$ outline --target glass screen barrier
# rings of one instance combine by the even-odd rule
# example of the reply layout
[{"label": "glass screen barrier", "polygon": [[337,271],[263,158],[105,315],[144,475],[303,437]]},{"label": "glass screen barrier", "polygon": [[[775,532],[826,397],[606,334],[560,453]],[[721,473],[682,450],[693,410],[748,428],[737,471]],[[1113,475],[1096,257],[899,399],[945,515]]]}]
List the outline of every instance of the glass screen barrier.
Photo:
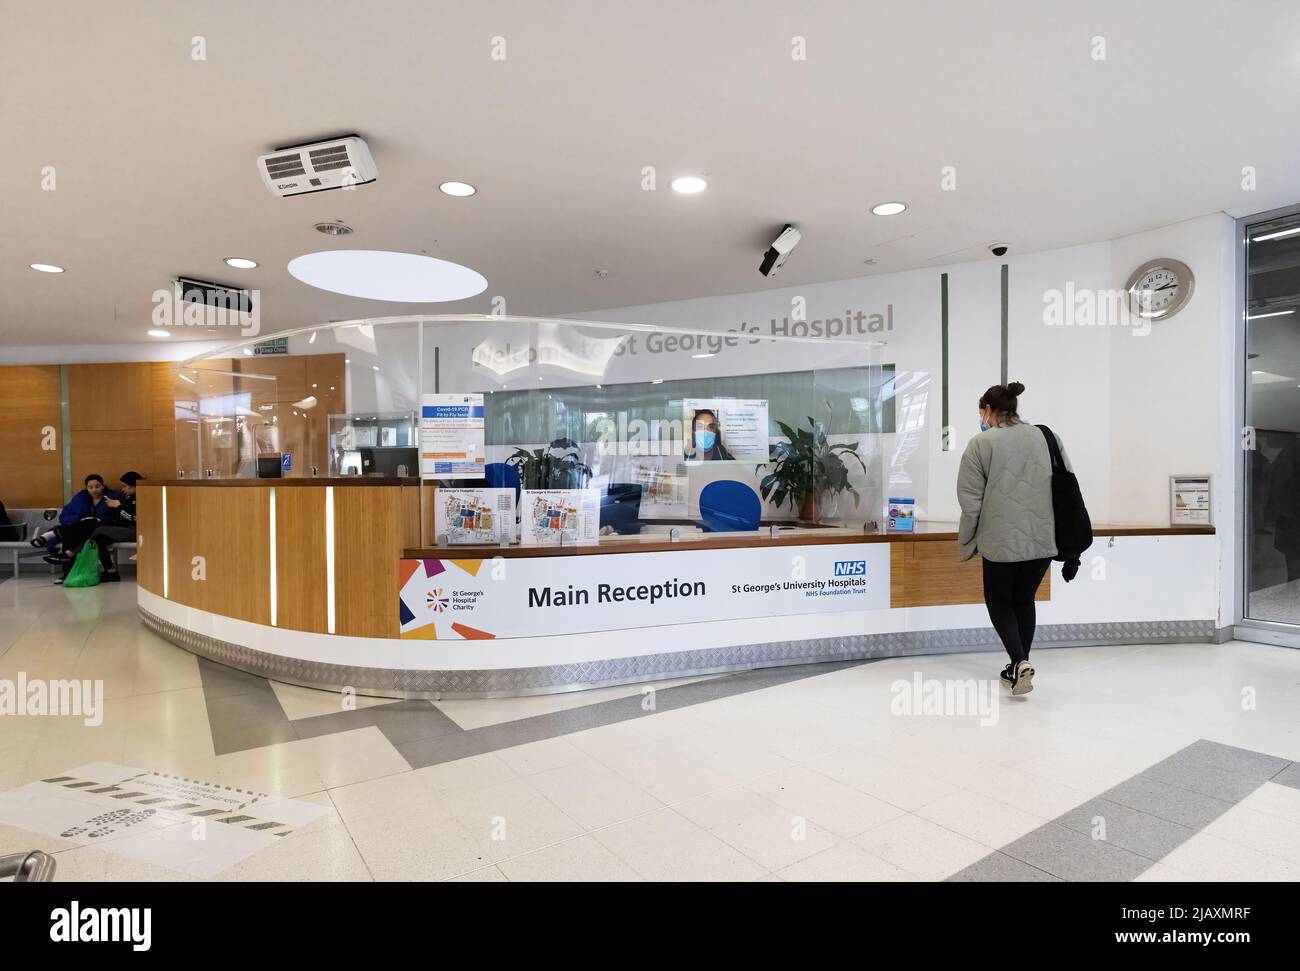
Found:
[{"label": "glass screen barrier", "polygon": [[429,497],[420,504],[425,544],[484,542],[604,542],[661,537],[683,542],[720,533],[768,532],[771,528],[905,530],[926,514],[930,375],[904,369],[882,341],[782,336],[589,320],[469,315],[392,317],[336,322],[279,333],[275,343],[250,340],[178,365],[175,385],[179,478],[384,476],[422,479]]}]

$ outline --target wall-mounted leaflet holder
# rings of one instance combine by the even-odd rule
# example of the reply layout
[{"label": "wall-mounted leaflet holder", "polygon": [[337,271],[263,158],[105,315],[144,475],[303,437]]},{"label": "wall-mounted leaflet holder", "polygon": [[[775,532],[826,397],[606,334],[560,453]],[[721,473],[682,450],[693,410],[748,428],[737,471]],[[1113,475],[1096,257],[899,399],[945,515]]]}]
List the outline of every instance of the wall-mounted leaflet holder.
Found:
[{"label": "wall-mounted leaflet holder", "polygon": [[1211,475],[1173,475],[1169,476],[1170,526],[1189,525],[1212,525],[1212,508]]}]

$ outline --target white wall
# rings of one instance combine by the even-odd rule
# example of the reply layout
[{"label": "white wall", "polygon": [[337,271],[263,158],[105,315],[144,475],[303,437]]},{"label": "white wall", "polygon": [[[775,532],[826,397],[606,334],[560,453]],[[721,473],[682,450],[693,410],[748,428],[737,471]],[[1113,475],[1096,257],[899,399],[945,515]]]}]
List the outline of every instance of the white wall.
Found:
[{"label": "white wall", "polygon": [[[1235,238],[1233,219],[1218,213],[1114,241],[1111,245],[1112,285],[1122,289],[1132,271],[1144,262],[1162,256],[1184,261],[1196,276],[1192,300],[1172,319],[1153,324],[1145,337],[1132,330],[1113,334],[1109,366],[1113,399],[1109,425],[1112,453],[1122,472],[1111,478],[1111,506],[1116,522],[1167,521],[1169,474],[1220,473],[1220,423],[1234,421],[1232,413],[1221,406],[1221,334],[1231,327],[1231,317],[1225,317],[1223,297],[1233,292],[1232,248]],[[1231,489],[1231,468],[1215,478],[1221,496]]]},{"label": "white wall", "polygon": [[[977,429],[977,402],[984,389],[1000,380],[1000,266],[1009,266],[1008,378],[1026,384],[1020,411],[1027,420],[1050,425],[1064,441],[1096,523],[1163,524],[1168,522],[1167,480],[1170,473],[1215,472],[1218,497],[1231,510],[1232,471],[1220,472],[1220,392],[1224,374],[1220,341],[1231,311],[1233,221],[1224,214],[1214,214],[1118,240],[910,272],[698,300],[613,309],[578,316],[596,319],[720,329],[787,316],[793,297],[805,299],[810,320],[851,307],[893,307],[894,327],[880,356],[903,370],[930,371],[937,389],[941,366],[940,276],[949,273],[950,417],[955,448],[942,452],[937,395],[931,410],[928,515],[936,520],[956,519],[955,478],[961,451]],[[1152,325],[1147,336],[1137,337],[1128,322],[1100,310],[1094,323],[1079,315],[1070,326],[1050,325],[1044,315],[1050,293],[1121,291],[1134,267],[1159,255],[1186,261],[1197,277],[1192,301],[1173,320]]]}]

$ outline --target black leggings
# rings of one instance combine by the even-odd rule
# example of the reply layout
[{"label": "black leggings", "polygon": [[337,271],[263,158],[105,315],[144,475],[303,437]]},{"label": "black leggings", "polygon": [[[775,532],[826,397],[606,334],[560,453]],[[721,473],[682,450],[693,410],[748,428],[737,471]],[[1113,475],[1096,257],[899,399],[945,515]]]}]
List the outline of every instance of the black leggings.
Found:
[{"label": "black leggings", "polygon": [[1036,619],[1034,597],[1051,561],[1047,559],[1013,562],[995,562],[984,559],[983,564],[983,584],[986,606],[991,620],[1013,664],[1028,659],[1034,635]]}]

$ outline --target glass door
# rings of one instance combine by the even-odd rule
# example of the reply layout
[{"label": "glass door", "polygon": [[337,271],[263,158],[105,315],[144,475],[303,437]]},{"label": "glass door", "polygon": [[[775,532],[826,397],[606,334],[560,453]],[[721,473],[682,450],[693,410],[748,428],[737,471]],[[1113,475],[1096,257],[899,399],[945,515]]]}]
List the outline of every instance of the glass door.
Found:
[{"label": "glass door", "polygon": [[1245,420],[1253,440],[1243,452],[1245,478],[1244,619],[1287,625],[1300,625],[1300,212],[1279,217],[1269,214],[1245,225],[1245,349],[1246,353]]}]

